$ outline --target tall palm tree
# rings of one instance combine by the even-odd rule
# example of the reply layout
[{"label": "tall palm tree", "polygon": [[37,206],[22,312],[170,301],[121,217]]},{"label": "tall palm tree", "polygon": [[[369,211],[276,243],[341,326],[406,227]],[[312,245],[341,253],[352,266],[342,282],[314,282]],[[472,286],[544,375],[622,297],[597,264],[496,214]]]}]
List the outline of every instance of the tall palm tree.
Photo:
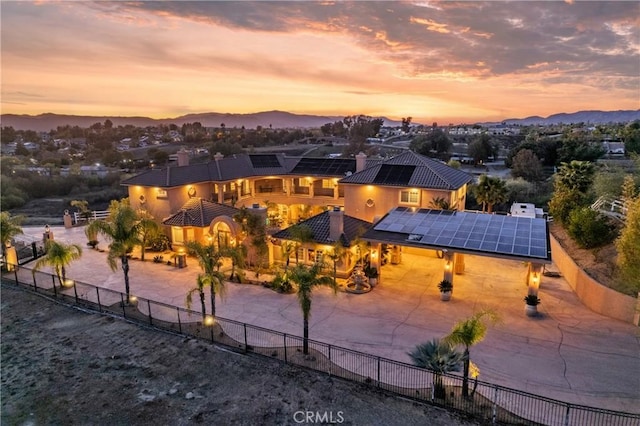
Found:
[{"label": "tall palm tree", "polygon": [[485,339],[488,328],[486,321],[494,323],[500,320],[498,316],[495,312],[489,310],[485,310],[455,324],[450,334],[445,337],[444,341],[453,345],[462,345],[465,347],[464,354],[463,386],[462,391],[464,397],[468,396],[469,392],[468,377],[469,379],[470,353],[469,348]]},{"label": "tall palm tree", "polygon": [[492,177],[485,175],[481,175],[478,184],[474,187],[474,191],[476,198],[476,200],[482,204],[482,211],[492,212],[494,205],[506,201],[508,193],[505,182],[498,177]]},{"label": "tall palm tree", "polygon": [[204,285],[209,285],[211,294],[212,315],[215,317],[216,312],[215,305],[215,298],[216,294],[222,295],[224,288],[225,278],[223,274],[219,272],[220,261],[222,253],[218,251],[213,243],[205,245],[197,241],[186,242],[186,246],[193,254],[197,258],[204,275]]},{"label": "tall palm tree", "polygon": [[555,176],[556,182],[562,187],[568,188],[570,190],[585,193],[592,184],[595,171],[594,165],[590,162],[573,160],[569,163],[562,162]]},{"label": "tall palm tree", "polygon": [[413,351],[408,353],[412,361],[415,366],[431,370],[434,374],[434,392],[436,398],[444,398],[446,394],[442,380],[442,374],[444,373],[460,371],[460,367],[464,358],[463,354],[455,350],[448,342],[437,339],[432,340],[416,346]]},{"label": "tall palm tree", "polygon": [[346,250],[339,240],[334,243],[332,247],[332,251],[328,255],[329,259],[331,259],[333,268],[333,276],[334,286],[338,287],[337,286],[337,265],[341,258],[343,257]]},{"label": "tall palm tree", "polygon": [[100,220],[90,223],[85,231],[89,234],[96,232],[111,241],[107,258],[108,264],[114,272],[117,268],[117,260],[120,260],[122,269],[124,274],[126,299],[127,303],[130,303],[129,267],[129,256],[135,246],[140,244],[139,233],[139,219],[135,210],[130,206],[127,198],[123,198],[120,202],[116,200],[112,201],[109,207],[109,216],[106,221]]},{"label": "tall palm tree", "polygon": [[303,353],[308,355],[309,322],[311,307],[313,289],[318,286],[329,286],[337,293],[337,287],[331,277],[320,275],[324,266],[318,262],[309,267],[302,264],[295,266],[292,270],[290,276],[291,280],[298,285],[296,291],[303,315]]},{"label": "tall palm tree", "polygon": [[[66,268],[72,261],[80,259],[82,252],[82,248],[77,244],[66,244],[52,240],[49,240],[46,245],[46,254],[35,263],[33,268],[34,272],[37,271],[44,266],[51,266],[54,270],[58,279],[61,289],[66,281]],[[74,292],[77,298],[77,290],[74,282]]]},{"label": "tall palm tree", "polygon": [[233,281],[235,275],[240,280],[240,273],[236,274],[236,268],[240,269],[244,268],[247,252],[246,247],[242,244],[238,245],[223,247],[222,252],[223,256],[230,258],[231,262],[231,270],[229,278],[230,281]]},{"label": "tall palm tree", "polygon": [[197,286],[188,292],[186,298],[186,304],[188,309],[190,309],[192,304],[192,298],[194,293],[198,291],[201,305],[201,309],[203,321],[205,320],[206,316],[205,294],[204,289],[207,284],[208,284],[209,278],[206,274],[199,274],[197,278]]},{"label": "tall palm tree", "polygon": [[0,236],[2,247],[2,252],[6,260],[6,248],[10,245],[11,241],[14,237],[24,233],[20,225],[22,221],[22,216],[11,216],[10,212],[3,211],[0,214]]}]

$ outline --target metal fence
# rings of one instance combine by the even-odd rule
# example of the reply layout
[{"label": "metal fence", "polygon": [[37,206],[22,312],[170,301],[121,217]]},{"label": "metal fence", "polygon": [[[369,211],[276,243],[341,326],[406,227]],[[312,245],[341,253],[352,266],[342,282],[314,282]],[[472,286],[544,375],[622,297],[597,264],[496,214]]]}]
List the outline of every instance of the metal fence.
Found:
[{"label": "metal fence", "polygon": [[128,303],[125,294],[69,279],[63,287],[55,275],[12,265],[2,265],[2,282],[14,284],[68,303],[103,313],[107,313],[161,329],[217,343],[239,352],[253,353],[377,388],[419,401],[464,413],[486,424],[506,425],[611,426],[639,426],[640,414],[626,413],[567,403],[481,381],[469,379],[469,395],[462,395],[462,376],[436,373],[404,363],[309,339],[308,355],[303,353],[303,338],[232,320],[217,317],[214,321],[207,321],[199,312],[143,298],[133,298]]}]

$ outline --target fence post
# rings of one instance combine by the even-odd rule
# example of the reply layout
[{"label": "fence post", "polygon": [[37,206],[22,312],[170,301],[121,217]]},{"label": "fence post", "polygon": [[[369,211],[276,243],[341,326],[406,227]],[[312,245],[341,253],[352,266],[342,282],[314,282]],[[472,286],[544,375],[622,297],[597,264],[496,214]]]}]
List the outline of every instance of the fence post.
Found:
[{"label": "fence post", "polygon": [[244,352],[247,353],[247,332],[246,323],[243,323],[244,339]]},{"label": "fence post", "polygon": [[497,405],[498,393],[498,389],[497,385],[494,385],[494,394],[492,412],[492,424],[495,425],[497,420]]},{"label": "fence post", "polygon": [[286,333],[283,334],[284,346],[284,357],[285,363],[288,363],[287,354],[287,346],[286,337]]},{"label": "fence post", "polygon": [[31,244],[32,250],[32,254],[34,259],[36,259],[38,258],[38,254],[37,249],[36,242],[32,242]]},{"label": "fence post", "polygon": [[149,312],[148,317],[149,315],[149,324],[152,325],[152,317],[150,304],[150,300],[148,299],[147,298],[147,303]]},{"label": "fence post", "polygon": [[567,426],[569,425],[569,418],[570,408],[570,404],[567,404],[565,416],[564,425]]},{"label": "fence post", "polygon": [[126,319],[126,311],[125,306],[124,295],[123,293],[119,293],[121,294],[121,304],[123,312],[123,315]]},{"label": "fence post", "polygon": [[377,358],[377,387],[380,388],[380,369],[381,359],[379,355]]},{"label": "fence post", "polygon": [[211,341],[214,342],[214,330],[213,330],[215,323],[215,319],[214,318],[214,322],[212,325],[211,323],[210,329]]},{"label": "fence post", "polygon": [[331,352],[331,346],[329,343],[328,348],[328,352],[329,366],[328,371],[330,378],[332,374],[332,369]]},{"label": "fence post", "polygon": [[99,287],[96,287],[97,299],[99,308],[99,312],[102,313],[103,311],[101,305],[100,296]]},{"label": "fence post", "polygon": [[[17,273],[18,265],[15,265],[14,269],[14,273],[16,285],[20,285],[19,284]],[[34,277],[34,287],[36,286],[35,279],[35,274]],[[36,288],[37,290],[37,287]]]},{"label": "fence post", "polygon": [[180,311],[179,307],[176,307],[178,320],[179,332],[182,333],[181,324]]},{"label": "fence post", "polygon": [[[57,299],[57,289],[55,283],[55,277],[56,276],[52,275],[52,281],[54,293],[54,294]],[[34,288],[36,291],[37,293],[37,287],[35,287],[35,278],[34,281]]]}]

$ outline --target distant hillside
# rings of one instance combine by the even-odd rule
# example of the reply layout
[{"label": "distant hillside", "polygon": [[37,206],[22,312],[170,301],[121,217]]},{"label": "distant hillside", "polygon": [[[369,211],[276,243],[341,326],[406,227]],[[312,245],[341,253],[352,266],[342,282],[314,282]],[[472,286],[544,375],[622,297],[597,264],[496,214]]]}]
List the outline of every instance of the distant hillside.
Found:
[{"label": "distant hillside", "polygon": [[[139,127],[155,126],[161,124],[174,124],[180,126],[185,123],[199,122],[206,127],[220,127],[223,122],[226,128],[238,127],[253,128],[260,126],[267,128],[318,128],[324,124],[344,119],[342,116],[329,116],[301,115],[278,111],[270,111],[248,114],[240,114],[218,113],[214,112],[185,115],[173,118],[155,119],[144,117],[83,116],[63,115],[49,113],[33,116],[29,115],[1,114],[1,126],[11,126],[17,130],[49,131],[63,125],[77,126],[86,128],[97,122],[103,123],[108,119],[112,121],[115,126],[130,124]],[[382,117],[386,125],[393,126],[398,126],[402,123]]]},{"label": "distant hillside", "polygon": [[[116,126],[129,124],[138,127],[174,124],[180,126],[185,123],[199,122],[206,127],[219,127],[223,122],[226,128],[238,127],[253,128],[259,126],[277,128],[318,128],[324,124],[344,119],[342,116],[330,116],[302,115],[279,111],[269,111],[247,114],[236,114],[211,112],[185,115],[173,118],[155,119],[144,117],[100,116],[82,116],[47,113],[34,116],[30,115],[2,114],[0,118],[0,126],[10,126],[17,130],[49,131],[63,125],[77,126],[86,128],[97,122],[104,123],[108,118]],[[622,110],[620,111],[581,111],[574,113],[563,113],[555,114],[545,118],[537,116],[528,117],[523,119],[508,119],[501,121],[508,124],[523,125],[539,124],[540,125],[580,123],[602,124],[614,122],[628,122],[640,120],[640,110]],[[400,126],[401,122],[382,117],[386,126]],[[480,123],[484,124],[496,124],[494,123]]]},{"label": "distant hillside", "polygon": [[507,124],[524,125],[547,125],[560,124],[583,123],[598,124],[631,122],[636,120],[640,120],[640,110],[599,111],[595,110],[592,111],[581,111],[573,113],[560,113],[549,116],[545,118],[537,116],[528,117],[523,119],[509,119],[502,121]]}]

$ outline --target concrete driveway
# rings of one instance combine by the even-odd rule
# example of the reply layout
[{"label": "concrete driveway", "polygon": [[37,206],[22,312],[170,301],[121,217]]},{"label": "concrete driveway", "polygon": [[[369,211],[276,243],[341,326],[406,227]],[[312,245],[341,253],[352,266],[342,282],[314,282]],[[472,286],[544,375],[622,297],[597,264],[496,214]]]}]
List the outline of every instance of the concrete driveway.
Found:
[{"label": "concrete driveway", "polygon": [[[339,292],[335,296],[328,288],[319,288],[314,293],[311,315],[310,338],[317,340],[409,363],[408,353],[416,344],[447,334],[455,323],[484,308],[492,309],[500,314],[502,321],[489,329],[486,339],[471,348],[471,360],[480,367],[482,380],[572,403],[640,414],[640,341],[637,327],[594,313],[582,305],[564,279],[543,277],[540,289],[539,317],[531,318],[524,315],[525,278],[526,268],[522,262],[467,256],[465,275],[455,275],[453,298],[448,302],[441,302],[436,284],[442,279],[442,259],[404,253],[401,265],[385,265],[382,270],[380,283],[368,294],[357,295]],[[302,315],[295,295],[281,295],[261,286],[227,283],[225,299],[217,301],[217,313],[221,317],[244,322],[291,334],[302,335]],[[151,262],[131,261],[130,277],[132,294],[178,306],[185,306],[185,294],[193,287],[200,269],[194,259],[188,259],[188,267],[181,269]],[[113,271],[107,266],[106,254],[87,248],[80,261],[74,262],[68,269],[69,278],[118,291],[124,291],[122,270]],[[87,247],[83,228],[53,227],[54,239]],[[42,236],[42,228],[24,228],[26,234]]]}]

